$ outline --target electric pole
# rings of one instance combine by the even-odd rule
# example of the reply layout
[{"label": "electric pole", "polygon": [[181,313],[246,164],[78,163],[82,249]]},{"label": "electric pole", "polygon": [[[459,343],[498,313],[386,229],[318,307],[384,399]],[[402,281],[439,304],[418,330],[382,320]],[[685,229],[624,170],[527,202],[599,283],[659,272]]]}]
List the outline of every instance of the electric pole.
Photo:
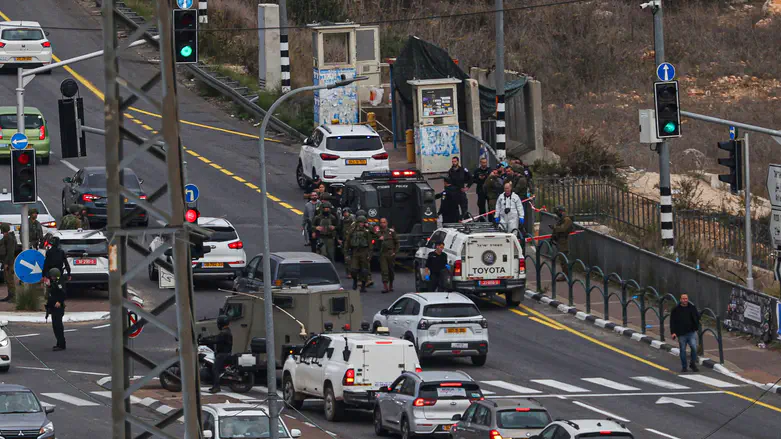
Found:
[{"label": "electric pole", "polygon": [[495,82],[497,104],[496,129],[496,150],[497,158],[500,162],[506,159],[506,136],[505,113],[505,80],[504,75],[505,71],[504,62],[504,31],[503,8],[503,0],[496,0],[496,59]]},{"label": "electric pole", "polygon": [[291,91],[291,83],[290,60],[289,52],[288,27],[286,0],[279,0],[280,45],[281,67],[281,90],[283,94]]}]

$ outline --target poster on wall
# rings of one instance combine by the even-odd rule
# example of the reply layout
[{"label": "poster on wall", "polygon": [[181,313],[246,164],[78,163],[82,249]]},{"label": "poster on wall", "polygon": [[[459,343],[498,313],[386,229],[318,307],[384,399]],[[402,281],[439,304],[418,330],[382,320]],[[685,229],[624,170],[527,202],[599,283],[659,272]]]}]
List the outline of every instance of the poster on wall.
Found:
[{"label": "poster on wall", "polygon": [[445,88],[443,89],[425,89],[421,90],[423,112],[423,116],[428,117],[434,117],[453,116],[455,115],[453,92],[453,88]]},{"label": "poster on wall", "polygon": [[777,327],[776,325],[777,331],[777,336],[781,341],[781,301],[776,301],[776,305],[777,309],[776,311],[777,321]]},{"label": "poster on wall", "polygon": [[[335,119],[341,124],[354,124],[359,123],[358,88],[357,82],[349,85],[328,90],[321,90],[315,91],[314,114],[314,125],[329,124]],[[342,79],[342,75],[346,79],[354,78],[356,74],[356,68],[344,68],[323,70],[314,68],[313,73],[313,81],[314,85],[332,84]]]},{"label": "poster on wall", "polygon": [[726,329],[731,331],[735,330],[753,335],[765,341],[769,341],[772,337],[771,333],[772,317],[772,309],[774,302],[772,297],[739,288],[733,288],[731,293],[724,324]]},{"label": "poster on wall", "polygon": [[452,165],[451,160],[452,156],[460,156],[459,137],[459,129],[457,125],[436,125],[434,126],[419,126],[415,127],[417,162],[417,166],[423,173],[446,172]]}]

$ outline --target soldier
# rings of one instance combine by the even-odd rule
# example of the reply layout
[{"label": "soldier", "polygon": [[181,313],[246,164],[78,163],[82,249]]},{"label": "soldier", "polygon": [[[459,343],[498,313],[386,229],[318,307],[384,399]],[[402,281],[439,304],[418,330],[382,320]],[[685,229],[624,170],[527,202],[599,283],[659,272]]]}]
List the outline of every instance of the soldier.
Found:
[{"label": "soldier", "polygon": [[[573,231],[574,227],[573,222],[571,217],[565,215],[566,211],[563,206],[559,206],[554,210],[559,219],[555,225],[550,225],[553,235],[552,240],[558,249],[556,259],[559,259],[558,253],[567,256],[569,252],[568,244],[569,234]],[[561,275],[556,275],[556,280],[564,280],[564,276],[566,268],[562,257],[561,266]],[[554,271],[555,269],[555,260],[554,261]]]},{"label": "soldier", "polygon": [[90,224],[88,218],[88,212],[85,206],[81,205],[78,205],[79,211],[79,215],[78,215],[81,222],[81,228],[84,230],[89,230],[90,228]]},{"label": "soldier", "polygon": [[350,247],[352,250],[352,260],[351,267],[353,283],[353,289],[357,289],[359,276],[361,281],[361,287],[360,292],[365,294],[368,274],[370,270],[369,267],[369,260],[371,249],[371,232],[368,226],[367,218],[364,216],[359,216],[356,221],[356,224],[350,234]]},{"label": "soldier", "polygon": [[335,240],[337,237],[337,233],[338,219],[331,211],[332,206],[330,202],[326,201],[321,204],[321,213],[315,217],[313,222],[314,228],[318,233],[322,244],[321,254],[327,257],[333,263],[335,260]]},{"label": "soldier", "polygon": [[345,262],[346,268],[348,272],[348,278],[352,278],[351,269],[352,253],[352,249],[350,245],[350,238],[351,234],[355,229],[358,226],[357,217],[366,216],[366,211],[360,208],[356,213],[352,221],[349,226],[345,228],[344,235],[344,240],[343,249],[345,256]]},{"label": "soldier", "polygon": [[472,174],[472,178],[476,188],[478,211],[479,215],[482,215],[486,213],[486,207],[487,201],[485,187],[484,185],[488,177],[492,171],[488,166],[488,162],[486,158],[481,158],[479,167],[475,168]]},{"label": "soldier", "polygon": [[378,239],[380,242],[380,264],[384,289],[380,292],[384,294],[393,291],[393,284],[395,276],[395,257],[400,247],[400,244],[398,236],[394,229],[388,227],[388,222],[386,218],[380,218],[380,228],[378,232]]},{"label": "soldier", "polygon": [[0,226],[0,231],[2,234],[2,240],[0,240],[0,261],[3,265],[3,269],[4,279],[8,289],[8,294],[6,298],[0,300],[1,301],[13,301],[15,297],[16,282],[14,268],[14,263],[16,255],[16,246],[17,246],[15,233],[11,230],[10,225],[3,222]]},{"label": "soldier", "polygon": [[38,249],[42,247],[43,240],[44,236],[42,227],[41,223],[37,220],[38,216],[38,210],[32,207],[29,211],[29,241],[31,248]]},{"label": "soldier", "polygon": [[71,205],[68,209],[69,213],[62,218],[59,228],[59,230],[76,230],[82,227],[81,221],[78,217],[79,209],[77,205]]},{"label": "soldier", "polygon": [[[503,180],[502,176],[503,172],[501,165],[497,165],[497,168],[493,170],[484,183],[484,189],[488,203],[488,211],[490,212],[495,210],[497,200],[503,191]],[[490,222],[494,222],[494,214],[489,214],[488,218]]]},{"label": "soldier", "polygon": [[302,224],[302,230],[304,231],[305,241],[305,245],[310,246],[312,253],[316,252],[316,241],[312,240],[311,236],[313,232],[312,227],[312,223],[315,217],[318,203],[318,197],[317,192],[312,192],[309,197],[309,201],[304,208]]},{"label": "soldier", "polygon": [[342,215],[339,227],[339,238],[345,265],[346,274],[348,279],[351,278],[349,266],[350,266],[349,254],[349,246],[347,238],[349,233],[349,230],[355,221],[355,216],[351,214],[351,210],[348,206],[342,209]]}]

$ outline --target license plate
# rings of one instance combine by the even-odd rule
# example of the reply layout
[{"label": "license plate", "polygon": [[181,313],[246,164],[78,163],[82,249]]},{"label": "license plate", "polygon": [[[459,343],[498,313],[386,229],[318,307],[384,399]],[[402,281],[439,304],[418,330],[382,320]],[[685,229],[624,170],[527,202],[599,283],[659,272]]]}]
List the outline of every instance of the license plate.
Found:
[{"label": "license plate", "polygon": [[466,334],[466,328],[446,328],[446,333]]},{"label": "license plate", "polygon": [[0,144],[0,148],[8,148],[10,145],[9,144],[1,143]]},{"label": "license plate", "polygon": [[128,198],[124,198],[124,202],[127,203],[128,203],[129,199],[128,201]]},{"label": "license plate", "polygon": [[367,160],[365,159],[346,159],[346,164],[349,165],[365,165],[367,164]]},{"label": "license plate", "polygon": [[211,262],[213,263],[203,263],[203,267],[208,268],[221,268],[223,267],[223,263],[217,263]]},{"label": "license plate", "polygon": [[479,286],[496,286],[501,284],[501,281],[499,280],[484,280],[478,282]]},{"label": "license plate", "polygon": [[443,431],[450,431],[450,430],[452,426],[453,425],[443,425],[442,428],[443,426]]},{"label": "license plate", "polygon": [[74,265],[96,265],[96,259],[75,259],[74,261]]},{"label": "license plate", "polygon": [[17,56],[16,61],[32,61],[32,58],[30,57],[18,57]]},{"label": "license plate", "polygon": [[451,343],[451,348],[461,349],[465,349],[468,348],[468,343]]}]

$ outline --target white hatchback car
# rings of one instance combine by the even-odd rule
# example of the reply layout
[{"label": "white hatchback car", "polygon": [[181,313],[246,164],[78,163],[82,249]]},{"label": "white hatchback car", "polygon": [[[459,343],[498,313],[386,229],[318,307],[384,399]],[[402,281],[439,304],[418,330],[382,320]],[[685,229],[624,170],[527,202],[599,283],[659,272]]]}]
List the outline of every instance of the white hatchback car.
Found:
[{"label": "white hatchback car", "polygon": [[[235,228],[229,221],[223,218],[207,217],[199,217],[197,221],[198,225],[213,232],[212,236],[205,241],[203,245],[211,250],[202,257],[192,262],[192,268],[193,276],[197,278],[226,279],[233,280],[240,271],[245,267],[247,258],[241,241]],[[168,239],[170,235],[156,236],[148,247],[151,252]],[[158,267],[153,263],[148,266],[149,280],[158,281]],[[167,256],[167,261],[172,262],[172,258]]]},{"label": "white hatchback car", "polygon": [[[47,35],[38,22],[28,21],[9,21],[0,23],[0,68],[15,68],[19,67],[32,68],[52,64],[52,47]],[[51,70],[46,73],[50,74]]]},{"label": "white hatchback car", "polygon": [[485,364],[489,345],[487,323],[474,302],[461,293],[454,292],[450,293],[411,293],[403,295],[389,307],[374,315],[373,328],[388,327],[391,336],[410,340],[418,348],[418,355],[421,360],[428,357],[470,357],[474,365],[481,366]]},{"label": "white hatchback car", "polygon": [[11,346],[10,339],[5,330],[8,324],[8,321],[0,321],[0,372],[7,372],[11,365]]},{"label": "white hatchback car", "polygon": [[[259,404],[243,404],[220,403],[216,404],[206,404],[202,406],[203,433],[202,438],[209,439],[264,438],[270,437],[269,410],[267,406]],[[278,416],[278,424],[279,438],[297,438],[301,436],[301,431],[297,429],[288,429],[283,416]]]},{"label": "white hatchback car", "polygon": [[[0,194],[0,222],[9,224],[13,227],[18,241],[20,243],[21,235],[20,231],[21,225],[21,218],[22,204],[13,204],[11,195],[5,187]],[[34,208],[38,210],[38,221],[42,224],[44,235],[51,229],[57,228],[55,219],[51,214],[41,198],[38,196],[37,203],[28,205],[30,209]]]},{"label": "white hatchback car", "polygon": [[[108,247],[108,239],[103,233],[89,230],[84,231],[80,230],[59,230],[53,231],[46,236],[47,240],[51,237],[57,237],[60,241],[60,247],[65,253],[71,269],[71,277],[67,283],[74,285],[95,287],[108,290],[109,274]],[[44,249],[38,250],[44,254],[49,245],[46,241]]]},{"label": "white hatchback car", "polygon": [[301,147],[296,173],[297,182],[302,189],[317,176],[321,177],[324,183],[341,183],[360,177],[364,171],[389,171],[389,156],[378,133],[366,125],[321,125],[315,129],[312,135],[306,139]]}]

